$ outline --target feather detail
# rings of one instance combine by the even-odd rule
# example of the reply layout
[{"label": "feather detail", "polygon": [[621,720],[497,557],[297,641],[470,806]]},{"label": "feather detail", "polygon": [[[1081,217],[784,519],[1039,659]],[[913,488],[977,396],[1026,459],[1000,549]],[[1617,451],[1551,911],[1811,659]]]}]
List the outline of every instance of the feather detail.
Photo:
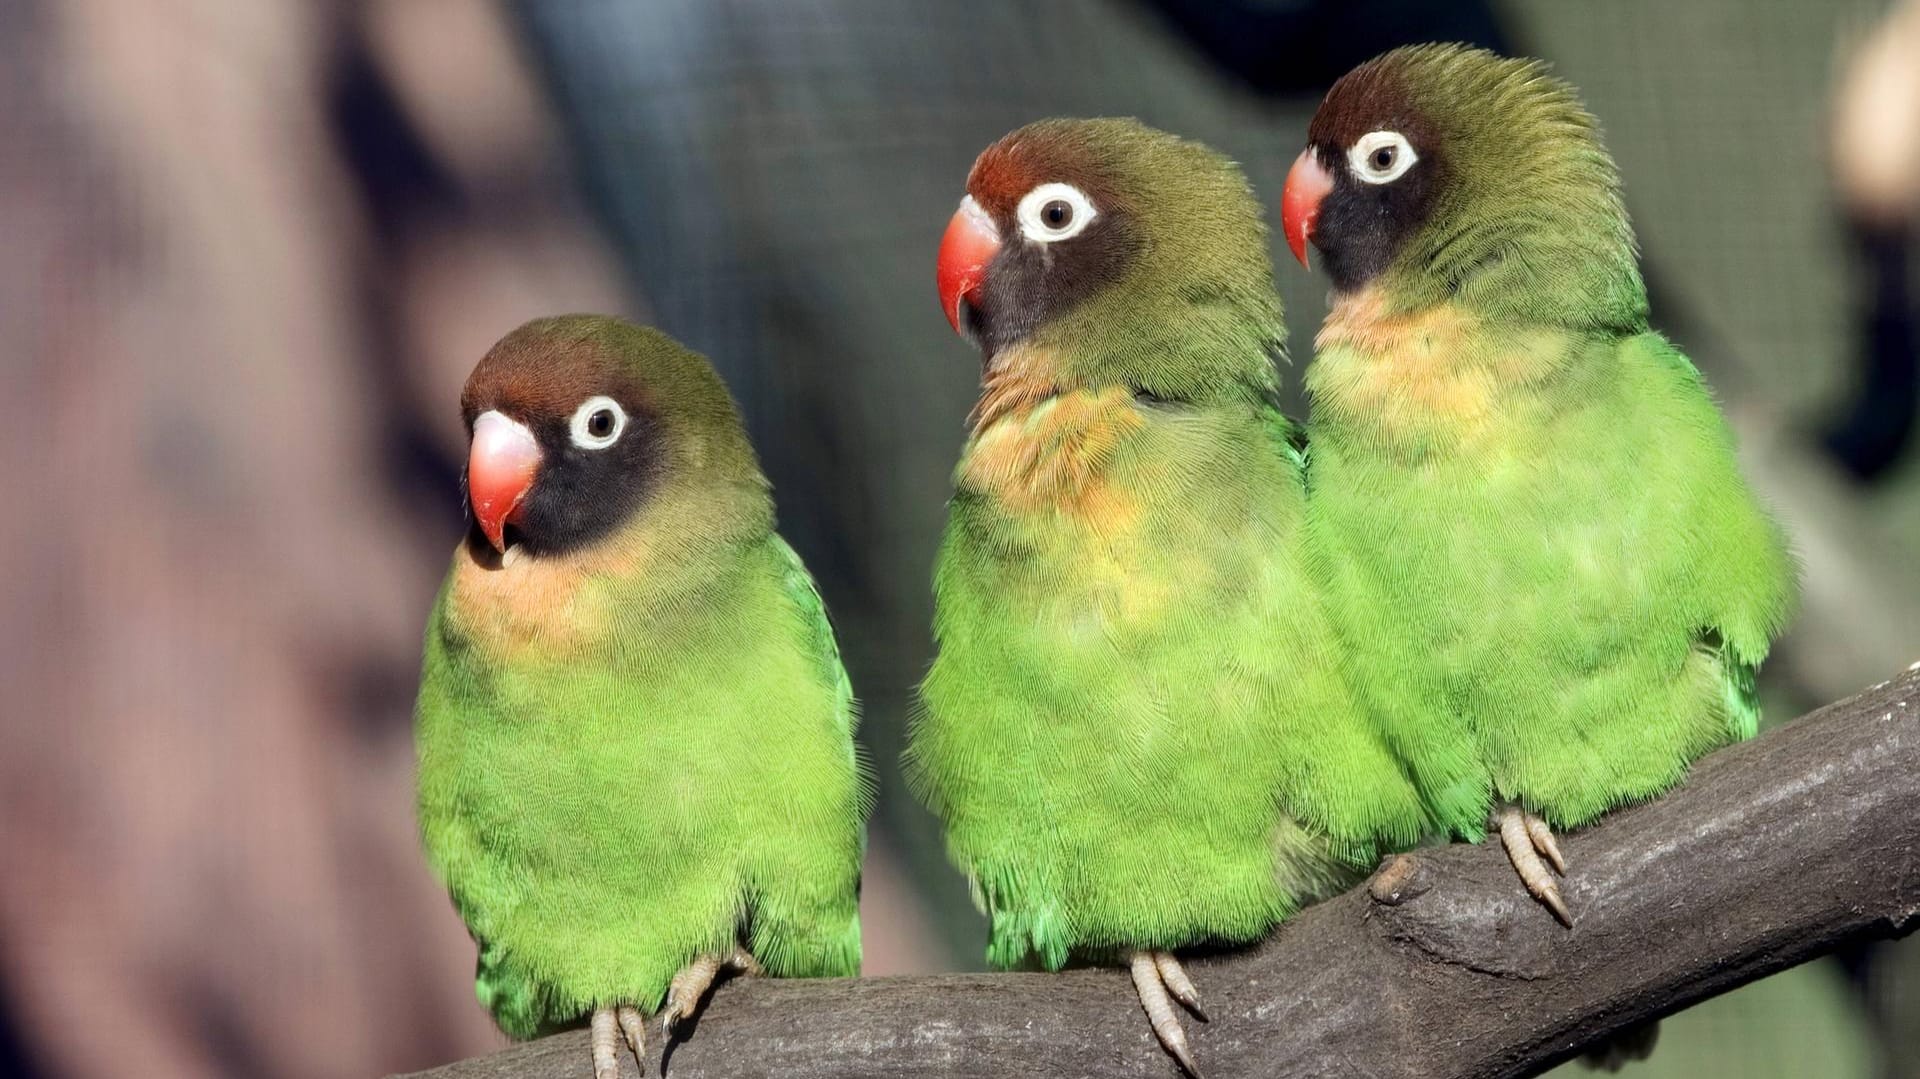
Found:
[{"label": "feather detail", "polygon": [[1104,481],[1106,470],[1125,441],[1146,426],[1132,395],[1123,388],[1061,390],[1051,376],[1047,353],[1036,348],[1016,348],[999,358],[985,380],[985,390],[973,418],[975,434],[963,454],[958,477],[960,488],[990,495],[1017,513],[1048,508],[1101,520],[1108,531],[1127,528],[1135,506],[1128,493]]},{"label": "feather detail", "polygon": [[1578,344],[1578,336],[1556,328],[1494,325],[1460,305],[1442,304],[1414,312],[1395,311],[1379,287],[1338,295],[1316,341],[1319,354],[1307,377],[1318,408],[1370,429],[1386,440],[1466,438],[1482,434],[1504,399],[1555,375]]}]

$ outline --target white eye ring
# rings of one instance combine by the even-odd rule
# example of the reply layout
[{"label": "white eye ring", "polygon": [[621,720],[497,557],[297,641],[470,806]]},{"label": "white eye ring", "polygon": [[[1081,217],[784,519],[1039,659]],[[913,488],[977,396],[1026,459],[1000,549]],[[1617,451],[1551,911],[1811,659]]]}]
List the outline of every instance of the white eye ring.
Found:
[{"label": "white eye ring", "polygon": [[[1023,235],[1030,240],[1041,243],[1051,243],[1077,236],[1095,219],[1097,212],[1090,198],[1078,188],[1063,182],[1048,182],[1035,187],[1022,198],[1016,210],[1016,218]],[[1046,211],[1056,203],[1064,203],[1066,219],[1058,224],[1049,223]]]},{"label": "white eye ring", "polygon": [[[570,437],[573,444],[580,448],[590,450],[601,450],[610,446],[619,439],[629,419],[620,404],[609,396],[599,395],[587,399],[577,408],[570,421]],[[592,429],[595,416],[603,411],[612,413],[611,428],[597,433]]]},{"label": "white eye ring", "polygon": [[[1404,174],[1419,160],[1406,137],[1396,131],[1379,130],[1362,135],[1349,149],[1347,154],[1350,169],[1359,180],[1376,185],[1390,183]],[[1384,167],[1378,167],[1374,158],[1384,150],[1388,159]]]}]

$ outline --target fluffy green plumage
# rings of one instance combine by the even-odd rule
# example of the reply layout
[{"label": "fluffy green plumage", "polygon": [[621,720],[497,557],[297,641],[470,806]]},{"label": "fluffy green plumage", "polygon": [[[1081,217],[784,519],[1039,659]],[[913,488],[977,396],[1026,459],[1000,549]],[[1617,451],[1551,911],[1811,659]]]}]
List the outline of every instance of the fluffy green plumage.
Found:
[{"label": "fluffy green plumage", "polygon": [[1372,712],[1417,779],[1434,815],[1460,837],[1479,837],[1493,802],[1517,802],[1557,827],[1579,826],[1615,805],[1660,794],[1702,753],[1755,732],[1754,673],[1792,608],[1795,573],[1780,534],[1738,473],[1731,433],[1692,364],[1646,325],[1646,303],[1614,169],[1571,89],[1531,64],[1449,46],[1395,51],[1350,75],[1347,94],[1380,86],[1428,131],[1447,174],[1431,212],[1376,281],[1337,298],[1307,383],[1313,397],[1310,517],[1319,570]]},{"label": "fluffy green plumage", "polygon": [[[1264,219],[1239,168],[1204,145],[1162,133],[1129,119],[1042,120],[1020,129],[983,154],[980,181],[989,183],[1018,168],[1068,170],[1117,179],[1107,212],[1124,216],[1144,253],[1122,265],[1110,259],[1087,268],[1102,286],[1076,304],[1053,309],[1025,342],[1055,354],[1058,384],[1077,387],[1121,386],[1168,400],[1193,403],[1264,402],[1278,387],[1272,361],[1284,354],[1285,325],[1266,244]],[[988,173],[986,165],[1025,155]]]},{"label": "fluffy green plumage", "polygon": [[1412,235],[1380,282],[1380,291],[1395,311],[1417,311],[1439,304],[1456,304],[1493,320],[1614,331],[1644,328],[1648,310],[1634,235],[1622,201],[1615,165],[1599,139],[1597,124],[1570,85],[1551,76],[1539,61],[1499,58],[1487,52],[1447,44],[1396,49],[1343,77],[1344,91],[1357,96],[1377,87],[1425,115],[1444,143],[1431,165],[1445,174],[1425,226]]},{"label": "fluffy green plumage", "polygon": [[1304,489],[1288,426],[1269,402],[1282,326],[1257,208],[1236,168],[1207,150],[1126,121],[1057,121],[1016,132],[981,158],[971,190],[985,203],[996,154],[1011,146],[1069,174],[1036,173],[1112,193],[1109,207],[1152,237],[1136,263],[1095,267],[1114,283],[990,358],[985,396],[963,455],[936,575],[938,656],[925,682],[908,756],[909,779],[946,826],[949,847],[992,918],[989,960],[1000,967],[1108,958],[1127,951],[1257,938],[1306,900],[1338,886],[1387,845],[1411,843],[1424,828],[1417,796],[1350,701],[1337,651],[1302,560]]},{"label": "fluffy green plumage", "polygon": [[856,898],[867,791],[853,748],[854,703],[820,599],[796,555],[771,529],[771,505],[726,393],[706,363],[658,334],[606,320],[552,320],[533,333],[563,366],[578,349],[609,357],[656,393],[660,478],[621,530],[586,550],[488,568],[463,546],[429,623],[417,722],[420,818],[429,855],[480,947],[477,994],[510,1036],[526,1038],[619,1002],[657,1010],[672,975],[697,954],[729,954],[738,940],[775,976],[855,975],[861,954]]}]

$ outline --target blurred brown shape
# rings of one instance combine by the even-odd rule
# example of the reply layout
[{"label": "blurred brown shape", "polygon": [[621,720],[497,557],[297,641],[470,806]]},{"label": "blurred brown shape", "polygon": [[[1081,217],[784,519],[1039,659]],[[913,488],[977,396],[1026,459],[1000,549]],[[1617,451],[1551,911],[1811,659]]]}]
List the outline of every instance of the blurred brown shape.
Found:
[{"label": "blurred brown shape", "polygon": [[[418,854],[411,803],[410,709],[421,625],[458,522],[450,456],[460,437],[452,401],[473,357],[518,320],[547,311],[623,306],[610,264],[570,197],[539,101],[491,4],[400,1],[370,5],[263,0],[147,5],[84,0],[0,5],[0,220],[0,337],[7,376],[0,421],[10,492],[0,528],[6,599],[0,626],[0,866],[0,985],[35,1062],[55,1074],[364,1076],[466,1055],[501,1042],[471,996],[472,948]],[[343,57],[359,55],[458,197],[377,206],[342,139],[334,111]],[[406,486],[392,475],[389,446],[411,436],[440,487]]]}]

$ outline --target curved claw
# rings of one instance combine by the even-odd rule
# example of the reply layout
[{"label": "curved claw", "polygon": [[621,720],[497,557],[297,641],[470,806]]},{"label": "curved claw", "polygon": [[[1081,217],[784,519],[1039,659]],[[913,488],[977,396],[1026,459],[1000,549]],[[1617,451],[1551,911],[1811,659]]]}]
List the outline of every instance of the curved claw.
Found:
[{"label": "curved claw", "polygon": [[[1507,806],[1499,811],[1498,820],[1501,841],[1514,868],[1531,894],[1550,909],[1562,924],[1571,928],[1573,923],[1570,913],[1550,872],[1540,856],[1542,849],[1564,872],[1564,862],[1546,824],[1515,806]],[[1544,843],[1537,832],[1545,835]]]},{"label": "curved claw", "polygon": [[639,1063],[643,1074],[645,1070],[645,1050],[644,1019],[638,1008],[631,1005],[620,1005],[616,1010],[616,1018],[629,1048]]},{"label": "curved claw", "polygon": [[752,955],[743,948],[737,948],[725,958],[718,955],[702,955],[696,957],[672,979],[661,1015],[661,1029],[664,1037],[669,1037],[678,1023],[693,1016],[721,969],[725,968],[755,975],[762,973],[762,968]]},{"label": "curved claw", "polygon": [[[1172,955],[1142,950],[1133,954],[1130,961],[1130,973],[1137,994],[1156,1036],[1164,1048],[1192,1079],[1204,1079],[1191,1055],[1187,1038],[1170,998],[1160,963],[1162,955],[1171,963]],[[1185,981],[1184,971],[1178,976]],[[1186,988],[1191,991],[1191,983],[1187,982]]]},{"label": "curved claw", "polygon": [[1559,849],[1556,838],[1550,828],[1543,819],[1531,814],[1523,814],[1528,836],[1535,850],[1546,857],[1559,875],[1566,876],[1566,863]]},{"label": "curved claw", "polygon": [[696,957],[672,979],[661,1015],[661,1028],[663,1036],[670,1036],[675,1025],[686,1018],[690,1018],[697,1009],[700,1001],[712,984],[721,966],[721,958],[713,955],[701,955]]},{"label": "curved claw", "polygon": [[1171,952],[1156,952],[1154,956],[1155,965],[1159,976],[1173,998],[1177,1000],[1202,1022],[1211,1022],[1202,1007],[1199,993],[1179,962]]}]

